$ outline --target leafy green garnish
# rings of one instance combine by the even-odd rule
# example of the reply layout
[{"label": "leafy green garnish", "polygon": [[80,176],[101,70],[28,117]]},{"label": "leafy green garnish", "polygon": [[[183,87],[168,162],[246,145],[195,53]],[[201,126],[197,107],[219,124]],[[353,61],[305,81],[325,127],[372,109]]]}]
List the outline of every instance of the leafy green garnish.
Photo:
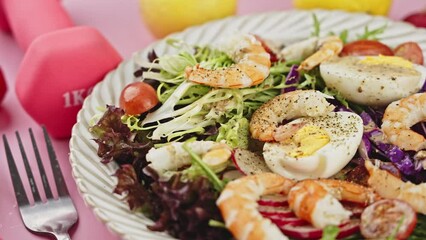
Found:
[{"label": "leafy green garnish", "polygon": [[191,66],[193,66],[197,64],[197,62],[193,55],[189,53],[186,52],[182,52],[176,55],[165,55],[159,58],[159,66],[160,64],[162,70],[167,72],[170,74],[175,75],[179,75],[184,73],[186,67]]},{"label": "leafy green garnish", "polygon": [[215,141],[225,140],[228,145],[232,148],[240,148],[247,149],[249,141],[249,120],[243,117],[239,118],[237,117],[229,120],[228,122],[221,124],[221,127],[219,129],[219,133]]},{"label": "leafy green garnish", "polygon": [[335,240],[338,235],[340,230],[338,226],[331,225],[327,225],[323,230],[323,232],[321,240]]},{"label": "leafy green garnish", "polygon": [[411,235],[408,239],[411,240],[422,240],[426,239],[426,215],[421,214],[417,214],[417,223],[415,228]]},{"label": "leafy green garnish", "polygon": [[208,224],[210,225],[208,226],[214,227],[227,228],[225,224],[225,223],[215,220],[211,219],[212,220],[209,220]]},{"label": "leafy green garnish", "polygon": [[396,238],[396,236],[399,230],[400,229],[405,218],[405,216],[404,214],[398,222],[398,223],[397,227],[394,230],[390,236],[386,237],[386,239],[384,240],[395,240]]},{"label": "leafy green garnish", "polygon": [[370,30],[368,26],[365,26],[363,34],[357,36],[358,40],[375,40],[379,39],[379,35],[382,34],[383,34],[387,27],[387,24],[383,25],[383,26],[373,29]]},{"label": "leafy green garnish", "polygon": [[321,24],[316,15],[317,14],[312,14],[313,21],[313,25],[314,29],[312,33],[311,34],[312,37],[319,37],[320,35],[320,24]]},{"label": "leafy green garnish", "polygon": [[346,29],[344,30],[339,34],[339,38],[341,39],[344,44],[346,44],[348,41],[348,35],[349,31]]},{"label": "leafy green garnish", "polygon": [[349,103],[347,101],[341,94],[341,93],[334,89],[331,89],[327,87],[325,87],[323,91],[323,93],[328,94],[326,95],[334,96],[336,100],[337,100],[344,106],[348,108],[349,107]]},{"label": "leafy green garnish", "polygon": [[305,80],[298,85],[298,88],[301,89],[316,89],[317,77],[316,75],[306,74],[304,74]]},{"label": "leafy green garnish", "polygon": [[198,155],[188,147],[188,141],[186,141],[182,146],[185,151],[191,156],[192,163],[193,165],[198,167],[203,171],[205,175],[210,181],[213,185],[213,186],[218,192],[222,191],[225,185],[225,183],[219,179],[219,178],[216,174],[207,164],[203,162],[200,156]]},{"label": "leafy green garnish", "polygon": [[140,124],[140,120],[137,116],[131,115],[123,115],[121,118],[122,123],[126,124],[127,126],[130,130],[131,131],[143,130],[144,129],[139,126]]}]

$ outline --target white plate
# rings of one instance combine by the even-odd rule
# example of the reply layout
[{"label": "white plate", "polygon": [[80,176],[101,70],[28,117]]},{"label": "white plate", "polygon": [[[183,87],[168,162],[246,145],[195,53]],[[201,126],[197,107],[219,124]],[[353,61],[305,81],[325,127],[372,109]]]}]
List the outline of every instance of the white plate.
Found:
[{"label": "white plate", "polygon": [[[91,95],[86,98],[83,106],[77,117],[77,122],[73,128],[70,143],[70,159],[76,183],[87,205],[93,209],[98,218],[102,221],[113,231],[125,239],[173,239],[164,233],[152,232],[145,227],[153,222],[141,215],[130,212],[128,206],[119,196],[112,194],[117,180],[112,176],[116,168],[115,164],[103,165],[96,154],[97,146],[88,130],[94,115],[99,114],[99,107],[104,107],[108,104],[118,105],[118,101],[121,90],[129,83],[135,80],[133,73],[138,67],[137,62],[146,58],[148,51],[154,48],[158,55],[170,53],[174,50],[165,44],[165,39],[153,44],[144,50],[135,53],[132,58],[120,64],[117,69],[109,73],[103,81],[96,85]],[[213,43],[223,36],[231,34],[237,31],[246,32],[257,34],[265,38],[278,40],[284,42],[290,42],[308,37],[313,31],[313,20],[311,11],[287,11],[285,12],[271,12],[262,14],[229,18],[189,29],[181,33],[175,34],[170,37],[182,39],[189,43],[204,44]],[[371,29],[377,28],[387,24],[387,30],[380,36],[383,42],[393,47],[402,42],[409,41],[414,41],[419,43],[426,57],[426,31],[401,22],[394,22],[382,17],[377,17],[361,14],[353,14],[337,11],[314,11],[321,23],[321,34],[326,35],[330,32],[338,33],[346,29],[350,32],[350,39],[363,32],[366,25]]]}]

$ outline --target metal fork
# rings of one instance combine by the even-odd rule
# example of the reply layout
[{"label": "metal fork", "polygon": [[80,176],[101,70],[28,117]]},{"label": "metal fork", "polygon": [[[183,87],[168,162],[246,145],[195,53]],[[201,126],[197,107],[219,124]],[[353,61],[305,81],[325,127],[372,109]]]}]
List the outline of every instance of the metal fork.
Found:
[{"label": "metal fork", "polygon": [[28,161],[19,133],[16,131],[16,135],[30,186],[34,201],[34,204],[30,204],[17,169],[10,147],[5,135],[3,135],[4,146],[11,176],[16,197],[22,219],[26,228],[34,232],[53,234],[59,240],[71,240],[67,230],[77,221],[78,217],[77,212],[70,197],[55,153],[50,139],[46,129],[43,127],[44,136],[55,182],[58,194],[58,199],[54,198],[49,184],[41,158],[32,130],[29,128],[29,132],[36,160],[47,200],[44,203],[41,198]]}]

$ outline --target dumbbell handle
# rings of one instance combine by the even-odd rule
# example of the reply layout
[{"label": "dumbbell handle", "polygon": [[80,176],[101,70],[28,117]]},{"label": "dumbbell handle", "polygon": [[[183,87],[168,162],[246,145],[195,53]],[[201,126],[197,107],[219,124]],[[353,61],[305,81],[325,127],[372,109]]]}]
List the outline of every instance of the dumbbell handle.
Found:
[{"label": "dumbbell handle", "polygon": [[8,20],[10,27],[15,38],[21,48],[27,50],[32,41],[43,34],[66,28],[72,27],[74,25],[68,14],[66,12],[61,5],[59,0],[1,0],[3,10]]}]

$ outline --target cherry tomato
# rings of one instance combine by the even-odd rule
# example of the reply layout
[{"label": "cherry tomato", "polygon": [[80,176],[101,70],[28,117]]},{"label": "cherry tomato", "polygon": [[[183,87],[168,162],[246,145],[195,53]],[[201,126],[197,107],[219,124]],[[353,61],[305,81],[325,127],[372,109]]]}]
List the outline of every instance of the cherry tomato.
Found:
[{"label": "cherry tomato", "polygon": [[0,68],[0,104],[4,98],[4,97],[6,94],[7,90],[7,86],[2,72]]},{"label": "cherry tomato", "polygon": [[340,54],[340,56],[374,56],[378,55],[393,56],[394,54],[392,50],[386,45],[378,41],[372,40],[359,40],[352,42],[345,45],[342,50]]},{"label": "cherry tomato", "polygon": [[401,57],[410,61],[416,64],[423,65],[424,61],[423,54],[422,50],[418,44],[414,42],[406,42],[397,46],[394,50],[394,55],[397,56]]},{"label": "cherry tomato", "polygon": [[361,216],[361,232],[363,236],[369,239],[383,239],[392,236],[396,239],[407,239],[416,226],[417,220],[417,216],[415,210],[407,203],[403,201],[394,199],[384,199],[376,202],[367,207],[363,212]]},{"label": "cherry tomato", "polygon": [[125,113],[129,115],[136,115],[141,114],[151,109],[159,103],[156,92],[154,88],[148,84],[143,82],[135,82],[129,84],[122,90],[119,103],[121,108],[124,109]]}]

